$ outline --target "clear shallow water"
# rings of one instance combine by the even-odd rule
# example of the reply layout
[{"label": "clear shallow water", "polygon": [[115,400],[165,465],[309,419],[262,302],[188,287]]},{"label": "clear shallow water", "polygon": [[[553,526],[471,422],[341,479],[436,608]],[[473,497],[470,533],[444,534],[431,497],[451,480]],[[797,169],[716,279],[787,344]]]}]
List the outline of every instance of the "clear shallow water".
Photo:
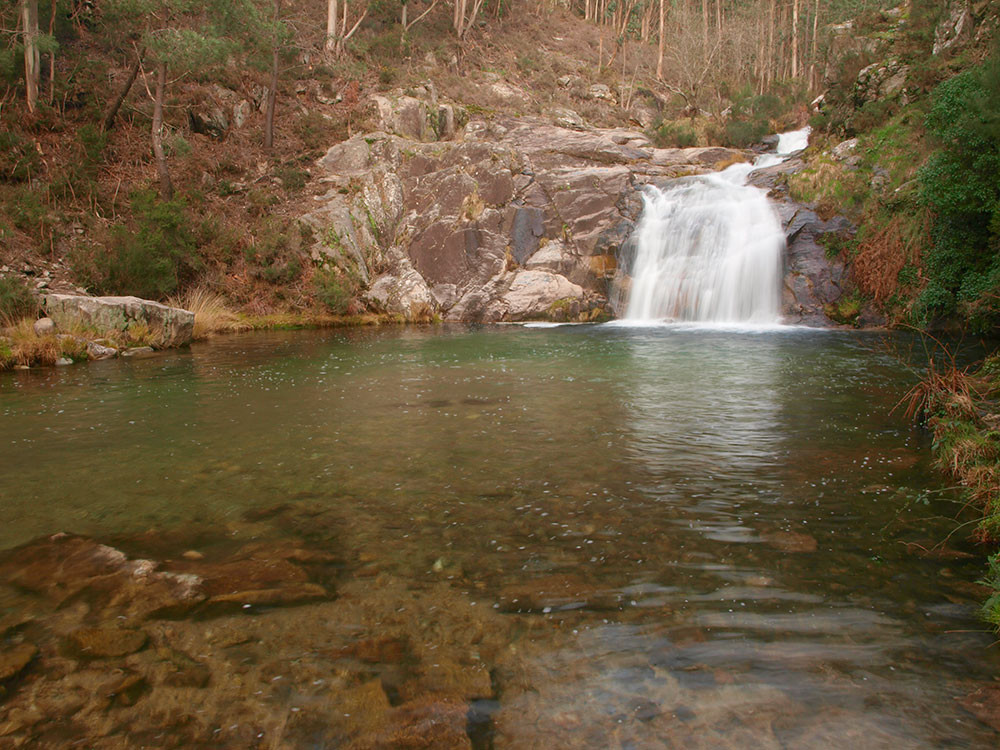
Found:
[{"label": "clear shallow water", "polygon": [[[929,505],[913,502],[941,486],[922,435],[890,409],[912,382],[904,367],[883,351],[884,336],[798,330],[747,332],[578,326],[557,328],[415,329],[270,333],[226,338],[152,359],[0,375],[0,502],[4,510],[0,548],[62,530],[104,538],[196,527],[224,536],[247,534],[246,513],[283,504],[327,510],[337,518],[336,546],[345,559],[344,582],[376,565],[383,604],[399,597],[424,597],[435,616],[436,637],[445,648],[468,623],[458,607],[485,609],[474,663],[491,674],[493,694],[478,709],[494,747],[828,746],[991,747],[998,737],[955,701],[997,674],[1000,657],[975,615],[982,561],[952,554],[916,555],[948,536],[954,506],[932,493]],[[292,609],[273,616],[312,622],[320,611]],[[394,701],[392,674],[378,662],[372,667]],[[276,624],[271,636],[307,651]],[[293,703],[306,688],[273,700]]]}]

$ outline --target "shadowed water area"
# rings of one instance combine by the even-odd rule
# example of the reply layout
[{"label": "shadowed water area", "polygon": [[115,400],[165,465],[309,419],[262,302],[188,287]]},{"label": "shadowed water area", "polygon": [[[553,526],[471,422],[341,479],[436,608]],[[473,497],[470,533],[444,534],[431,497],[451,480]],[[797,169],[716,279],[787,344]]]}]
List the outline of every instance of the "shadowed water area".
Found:
[{"label": "shadowed water area", "polygon": [[150,359],[0,375],[0,552],[1,747],[35,743],[100,747],[455,747],[498,748],[995,747],[1000,735],[976,718],[967,698],[999,673],[1000,652],[977,615],[982,561],[952,532],[957,506],[932,467],[927,439],[892,408],[914,378],[884,347],[886,335],[786,330],[755,332],[581,326],[557,328],[409,329],[270,333],[228,337]]}]

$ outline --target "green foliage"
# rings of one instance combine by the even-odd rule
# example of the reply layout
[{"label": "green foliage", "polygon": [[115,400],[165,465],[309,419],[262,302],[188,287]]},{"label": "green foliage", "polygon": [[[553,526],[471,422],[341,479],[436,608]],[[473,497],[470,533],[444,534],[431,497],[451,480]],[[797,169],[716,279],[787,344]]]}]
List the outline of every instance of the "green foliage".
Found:
[{"label": "green foliage", "polygon": [[3,204],[11,223],[17,228],[37,241],[39,249],[47,252],[52,250],[56,234],[58,215],[51,210],[46,200],[46,193],[26,185],[17,187],[9,193],[3,194]]},{"label": "green foliage", "polygon": [[760,142],[771,130],[771,121],[781,115],[786,107],[780,98],[772,94],[756,95],[749,86],[745,86],[730,96],[731,102],[728,114],[721,127],[712,129],[711,136],[713,140],[724,146],[743,148]]},{"label": "green foliage", "polygon": [[254,277],[269,283],[282,285],[289,284],[299,277],[302,271],[301,234],[292,231],[288,223],[274,220],[266,220],[254,238],[253,243],[244,250],[244,259],[250,267]]},{"label": "green foliage", "polygon": [[0,181],[11,182],[26,182],[39,172],[41,164],[40,156],[33,143],[12,130],[0,129]]},{"label": "green foliage", "polygon": [[196,250],[195,239],[190,231],[185,199],[179,196],[170,201],[160,201],[152,190],[144,190],[131,195],[133,226],[118,225],[112,230],[107,248],[88,257],[75,256],[73,260],[78,274],[87,280],[89,286],[102,293],[130,294],[146,298],[161,299],[175,291],[181,285],[192,278],[201,263]]},{"label": "green foliage", "polygon": [[990,597],[983,606],[982,612],[984,619],[994,625],[995,627],[1000,628],[1000,553],[996,553],[989,558],[989,567],[988,572],[983,582],[986,585],[994,589],[994,593]]},{"label": "green foliage", "polygon": [[985,327],[993,326],[998,311],[996,301],[1000,283],[1000,133],[1000,56],[995,54],[984,65],[956,76],[936,87],[926,122],[927,129],[940,145],[919,172],[919,198],[934,214],[931,231],[932,247],[925,258],[930,282],[918,301],[923,318],[957,312]]},{"label": "green foliage", "polygon": [[659,120],[653,127],[650,136],[657,148],[685,148],[695,146],[697,142],[697,135],[691,126],[681,122],[676,122]]},{"label": "green foliage", "polygon": [[19,277],[0,277],[0,323],[11,323],[25,317],[34,317],[38,310],[38,301],[25,281]]},{"label": "green foliage", "polygon": [[357,283],[347,274],[334,267],[322,267],[315,272],[313,280],[317,299],[334,314],[339,315],[346,314],[357,291]]}]

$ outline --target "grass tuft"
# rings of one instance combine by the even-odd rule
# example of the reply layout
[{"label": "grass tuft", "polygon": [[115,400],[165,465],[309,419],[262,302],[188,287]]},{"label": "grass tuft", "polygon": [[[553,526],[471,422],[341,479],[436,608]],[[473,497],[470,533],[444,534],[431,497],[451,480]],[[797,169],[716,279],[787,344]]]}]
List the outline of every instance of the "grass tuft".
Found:
[{"label": "grass tuft", "polygon": [[195,313],[194,336],[196,340],[204,339],[211,335],[215,334],[248,330],[254,326],[242,320],[238,314],[229,308],[226,299],[220,295],[202,287],[196,287],[182,295],[171,298],[169,304]]}]

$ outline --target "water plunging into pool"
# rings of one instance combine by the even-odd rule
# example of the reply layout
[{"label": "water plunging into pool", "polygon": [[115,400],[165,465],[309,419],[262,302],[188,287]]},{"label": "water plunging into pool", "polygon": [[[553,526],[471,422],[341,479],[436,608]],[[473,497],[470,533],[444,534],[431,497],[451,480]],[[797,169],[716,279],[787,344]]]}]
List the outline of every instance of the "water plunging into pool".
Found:
[{"label": "water plunging into pool", "polygon": [[746,183],[750,172],[781,163],[791,154],[807,146],[809,128],[780,135],[776,153],[763,155],[753,162],[734,164],[721,172],[676,180],[663,189],[648,185],[643,192],[644,207],[635,235],[636,252],[629,284],[619,285],[619,309],[624,311],[623,319],[629,322],[696,322],[700,323],[768,325],[779,324],[783,253],[786,239],[780,222],[764,191]]}]

